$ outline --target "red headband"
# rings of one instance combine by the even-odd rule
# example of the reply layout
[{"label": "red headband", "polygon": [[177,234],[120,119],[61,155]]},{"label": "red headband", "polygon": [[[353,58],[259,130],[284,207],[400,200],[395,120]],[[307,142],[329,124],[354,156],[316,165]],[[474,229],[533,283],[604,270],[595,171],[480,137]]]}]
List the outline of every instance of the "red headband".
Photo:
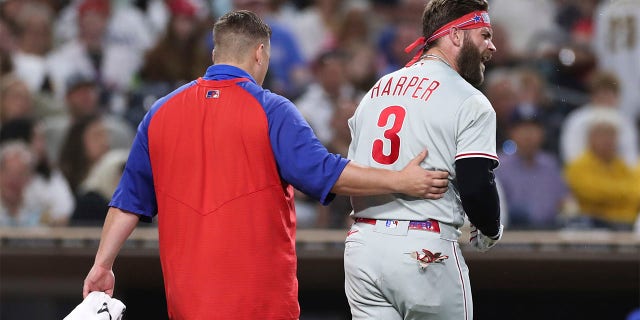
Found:
[{"label": "red headband", "polygon": [[484,27],[490,27],[490,19],[488,13],[485,11],[474,11],[459,18],[450,22],[439,29],[426,39],[426,43],[430,43],[447,34],[454,27],[462,30],[473,29]]},{"label": "red headband", "polygon": [[[485,11],[474,11],[450,22],[435,31],[429,38],[421,37],[405,48],[405,52],[409,53],[417,47],[423,48],[426,44],[430,43],[448,34],[452,28],[456,28],[464,30],[485,27],[490,27],[490,19],[488,13]],[[412,65],[414,63],[419,60],[419,59],[422,54],[421,49],[406,66]]]}]

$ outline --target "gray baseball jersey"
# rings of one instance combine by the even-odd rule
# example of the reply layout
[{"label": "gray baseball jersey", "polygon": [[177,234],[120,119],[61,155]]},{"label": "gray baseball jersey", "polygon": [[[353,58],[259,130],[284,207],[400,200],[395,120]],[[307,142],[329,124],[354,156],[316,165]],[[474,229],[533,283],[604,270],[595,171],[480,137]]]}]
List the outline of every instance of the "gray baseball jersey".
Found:
[{"label": "gray baseball jersey", "polygon": [[438,200],[426,200],[395,194],[351,198],[355,217],[379,219],[420,220],[434,219],[457,228],[464,224],[464,213],[455,183],[455,160],[468,157],[484,157],[496,160],[496,121],[495,112],[484,95],[461,77],[457,72],[441,61],[423,60],[409,67],[400,69],[381,78],[363,98],[349,124],[352,136],[348,157],[358,163],[374,167],[396,170],[401,170],[413,158],[424,149],[428,149],[428,156],[422,164],[424,168],[448,171],[452,182],[443,198]]},{"label": "gray baseball jersey", "polygon": [[[457,241],[460,234],[459,227],[464,223],[464,213],[455,183],[450,183],[447,193],[440,200],[425,200],[396,194],[352,198],[355,217],[374,219],[367,222],[360,221],[353,224],[345,241],[344,265],[345,269],[345,290],[354,320],[375,319],[400,320],[418,320],[473,319],[473,305],[468,270]],[[359,163],[375,167],[399,170],[426,147],[430,153],[422,164],[424,168],[450,171],[450,179],[455,182],[455,160],[468,157],[484,157],[497,160],[495,148],[496,116],[488,100],[445,63],[433,60],[424,60],[385,76],[368,92],[349,121],[352,135],[349,158]],[[413,230],[405,220],[423,220],[434,219],[439,221],[437,231]]]}]

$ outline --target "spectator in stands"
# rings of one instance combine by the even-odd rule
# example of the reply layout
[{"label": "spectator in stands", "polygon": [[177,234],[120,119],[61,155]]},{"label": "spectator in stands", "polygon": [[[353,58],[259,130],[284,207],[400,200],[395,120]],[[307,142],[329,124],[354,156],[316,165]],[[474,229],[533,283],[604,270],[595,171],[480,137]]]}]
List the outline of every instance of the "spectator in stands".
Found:
[{"label": "spectator in stands", "polygon": [[550,95],[547,81],[537,69],[530,67],[525,67],[514,70],[514,82],[518,100],[515,109],[524,109],[521,112],[537,114],[545,128],[545,140],[542,147],[547,151],[557,156],[558,152],[559,138],[560,129],[563,121],[568,111],[564,109],[559,105],[555,104]]},{"label": "spectator in stands", "polygon": [[206,34],[211,31],[202,27],[201,21],[196,18],[196,7],[188,0],[167,0],[171,13],[171,17],[167,31],[157,44],[146,55],[145,62],[140,75],[146,86],[155,86],[159,88],[166,88],[165,91],[156,93],[158,97],[165,95],[172,89],[201,76],[203,71],[211,62],[211,52],[208,48]]},{"label": "spectator in stands", "polygon": [[52,46],[52,30],[54,15],[53,9],[42,3],[29,1],[22,5],[20,10],[15,18],[16,23],[17,49],[12,55],[12,59],[16,75],[27,84],[32,94],[39,94],[45,92],[52,92],[51,84],[48,79],[48,75],[46,63],[46,57]]},{"label": "spectator in stands", "polygon": [[[334,134],[326,146],[330,152],[342,155],[344,157],[348,156],[349,146],[351,142],[351,131],[348,124],[348,120],[352,117],[362,96],[358,95],[351,97],[344,97],[338,100],[335,111],[332,116],[330,123],[331,128]],[[343,229],[350,225],[354,220],[348,216],[352,209],[350,197],[339,195],[327,206],[319,206],[319,227],[338,228]]]},{"label": "spectator in stands", "polygon": [[47,144],[47,149],[50,159],[59,159],[61,146],[70,127],[79,120],[92,115],[100,113],[104,113],[103,118],[103,123],[107,130],[109,137],[109,142],[110,148],[129,148],[133,140],[134,132],[131,126],[119,117],[102,111],[99,99],[99,90],[98,85],[92,76],[87,76],[81,73],[71,75],[65,83],[68,90],[65,96],[65,113],[60,115],[50,116],[44,121]]},{"label": "spectator in stands", "polygon": [[76,208],[71,218],[70,225],[75,226],[101,226],[104,222],[108,209],[108,204],[120,180],[129,152],[128,150],[122,149],[114,149],[102,156],[89,172],[86,179],[80,184],[78,192]]},{"label": "spectator in stands", "polygon": [[369,18],[370,10],[367,5],[356,5],[352,4],[352,5],[345,6],[336,34],[334,48],[344,48],[349,46],[354,43],[367,42],[372,41],[372,35],[370,23],[372,23]]},{"label": "spectator in stands", "polygon": [[37,202],[43,210],[41,222],[51,225],[66,225],[76,203],[68,183],[58,168],[54,167],[49,160],[46,150],[46,142],[43,127],[41,123],[35,120],[27,118],[22,118],[13,120],[8,122],[0,128],[0,143],[12,141],[19,141],[28,145],[35,159],[35,171],[25,191],[25,197],[32,201]]},{"label": "spectator in stands", "polygon": [[17,47],[15,37],[7,20],[0,14],[0,78],[14,71],[13,64],[11,57],[13,53],[17,50]]},{"label": "spectator in stands", "polygon": [[379,53],[379,64],[376,70],[378,74],[376,78],[402,68],[406,63],[412,59],[412,54],[405,52],[405,48],[416,39],[421,36],[420,31],[414,26],[421,25],[421,14],[424,9],[425,1],[419,0],[379,0],[375,1],[369,1],[371,4],[371,8],[367,13],[368,16],[374,16],[375,18],[368,18],[369,25],[373,25],[373,30],[369,33],[375,35],[375,39],[371,39]]},{"label": "spectator in stands", "polygon": [[298,44],[291,30],[279,23],[271,16],[269,0],[232,0],[233,6],[236,10],[244,9],[254,12],[258,15],[269,25],[272,30],[272,35],[270,41],[271,49],[271,53],[269,65],[269,71],[264,82],[264,87],[274,92],[282,95],[292,100],[299,95],[303,89],[310,81],[310,74]]},{"label": "spectator in stands", "polygon": [[496,176],[501,185],[506,201],[509,214],[509,229],[554,229],[560,226],[559,214],[569,197],[568,189],[562,175],[562,169],[557,159],[551,154],[542,150],[545,133],[545,127],[535,109],[526,109],[522,108],[514,110],[509,128],[509,139],[504,145],[500,158],[500,165],[496,170]]},{"label": "spectator in stands", "polygon": [[556,19],[557,24],[570,34],[575,43],[587,44],[591,43],[593,35],[593,17],[598,4],[599,0],[583,0],[579,1],[566,1],[563,3],[558,4]]},{"label": "spectator in stands", "polygon": [[320,0],[312,1],[303,8],[299,9],[290,1],[282,0],[272,0],[271,2],[273,19],[287,28],[291,30],[300,48],[302,54],[305,61],[314,61],[318,55],[335,45],[335,33],[341,20],[341,8],[345,1],[333,0]]},{"label": "spectator in stands", "polygon": [[12,21],[8,19],[5,15],[0,15],[0,54],[5,57],[9,58],[17,50],[17,46],[16,39],[13,28]]},{"label": "spectator in stands", "polygon": [[556,13],[554,0],[540,0],[536,1],[524,0],[491,0],[490,3],[492,24],[498,24],[504,28],[507,34],[513,54],[521,61],[525,59],[530,58],[535,54],[535,50],[538,45],[537,43],[541,36],[545,34],[556,34],[560,33],[560,29],[554,22]]},{"label": "spectator in stands", "polygon": [[55,90],[55,96],[59,101],[63,101],[67,91],[65,83],[70,76],[79,73],[95,78],[101,90],[101,102],[114,112],[123,112],[126,107],[119,104],[120,100],[113,97],[122,97],[130,89],[134,76],[142,65],[142,52],[136,43],[129,43],[129,41],[119,41],[110,36],[107,28],[111,17],[112,9],[110,1],[96,0],[83,0],[77,8],[78,35],[55,49],[49,56],[47,62]]},{"label": "spectator in stands", "polygon": [[14,226],[27,227],[40,226],[43,209],[36,200],[26,196],[26,189],[33,175],[34,171],[35,159],[28,146],[22,142],[15,141],[5,143],[0,146],[0,226]]},{"label": "spectator in stands", "polygon": [[620,80],[620,108],[626,117],[635,122],[640,121],[640,91],[637,86],[640,81],[640,41],[638,41],[638,21],[640,21],[640,1],[601,1],[593,16],[594,35],[592,44],[598,61],[598,67],[603,70],[612,71]]},{"label": "spectator in stands", "polygon": [[416,38],[420,37],[420,31],[414,26],[416,25],[400,21],[396,24],[390,25],[381,32],[377,42],[381,55],[380,59],[381,63],[378,70],[378,74],[381,75],[389,73],[399,69],[405,65],[413,57],[404,51],[408,43],[412,43]]},{"label": "spectator in stands", "polygon": [[492,28],[493,32],[492,41],[497,48],[501,48],[493,54],[491,60],[486,62],[486,66],[485,73],[488,73],[496,69],[505,68],[509,68],[517,66],[519,57],[514,54],[507,30],[503,25],[492,21]]},{"label": "spectator in stands", "polygon": [[33,98],[25,82],[21,80],[12,74],[8,74],[0,78],[0,126],[13,119],[28,117],[33,116],[35,112],[33,102]]},{"label": "spectator in stands", "polygon": [[93,115],[80,119],[73,124],[67,133],[66,138],[61,151],[59,165],[69,184],[76,197],[80,189],[80,185],[84,182],[93,166],[99,161],[101,157],[109,151],[109,146],[108,135],[102,118],[98,115]]},{"label": "spectator in stands", "polygon": [[5,0],[0,3],[0,11],[1,15],[7,19],[9,25],[14,26],[16,25],[15,19],[22,7],[27,1],[21,0]]},{"label": "spectator in stands", "polygon": [[366,92],[375,85],[375,83],[378,79],[378,75],[377,71],[378,67],[378,53],[374,45],[369,42],[361,41],[352,43],[348,46],[343,48],[346,54],[347,58],[345,70],[348,81],[359,91]]},{"label": "spectator in stands", "polygon": [[[149,32],[146,36],[151,35],[151,42],[147,49],[143,48],[143,51],[152,48],[161,36],[165,33],[168,26],[171,15],[170,9],[168,7],[167,0],[138,0],[136,1],[120,3],[124,10],[132,19],[136,16],[141,16],[141,18],[136,19],[141,24],[146,24]],[[188,0],[189,2],[201,4],[195,9],[199,12],[198,17],[205,16],[209,16],[211,13],[205,0]],[[144,35],[135,33],[132,37],[144,37]],[[114,19],[113,24],[118,23],[118,19]],[[132,33],[130,29],[128,33]]]},{"label": "spectator in stands", "polygon": [[490,102],[496,113],[497,125],[497,137],[496,141],[498,151],[503,147],[503,143],[508,140],[508,129],[511,117],[518,102],[518,92],[517,94],[513,73],[510,69],[504,68],[497,68],[487,74],[483,90],[486,96]]},{"label": "spectator in stands", "polygon": [[618,139],[621,128],[621,114],[609,109],[600,109],[587,125],[587,148],[583,154],[566,165],[565,172],[567,181],[578,202],[581,213],[590,218],[590,221],[594,227],[602,227],[617,230],[631,230],[640,210],[640,180],[634,167],[628,165],[618,151]]},{"label": "spectator in stands", "polygon": [[379,78],[378,71],[380,62],[379,52],[375,45],[373,22],[371,18],[372,12],[370,5],[366,5],[356,2],[356,4],[344,5],[336,24],[333,44],[324,51],[336,50],[344,52],[346,56],[345,66],[346,76],[349,82],[358,90],[367,92]]},{"label": "spectator in stands", "polygon": [[620,113],[620,129],[618,132],[618,152],[629,166],[633,166],[637,163],[638,157],[638,142],[637,131],[635,130],[634,123],[622,114],[619,109],[620,87],[620,81],[613,73],[604,71],[596,71],[591,77],[589,84],[589,88],[590,98],[589,103],[571,112],[564,121],[561,132],[560,141],[560,154],[564,163],[570,163],[582,154],[587,146],[588,126],[592,119],[598,115],[600,109],[609,109],[614,111]]},{"label": "spectator in stands", "polygon": [[[346,56],[343,51],[330,50],[319,55],[312,66],[315,81],[309,85],[305,91],[294,103],[312,128],[320,141],[326,146],[333,139],[334,131],[331,127],[332,118],[337,108],[338,100],[353,96],[355,88],[348,81],[345,68]],[[296,191],[296,209],[299,219],[299,226],[304,227],[314,226],[318,223],[325,224],[319,215],[320,206],[302,193]]]},{"label": "spectator in stands", "polygon": [[105,41],[111,45],[122,45],[127,46],[132,50],[141,53],[152,47],[160,32],[164,29],[162,23],[166,23],[167,9],[164,0],[147,0],[147,11],[152,9],[153,13],[143,12],[139,7],[143,1],[97,0],[73,0],[64,2],[68,4],[61,9],[54,27],[54,37],[56,43],[65,43],[77,38],[83,26],[78,22],[85,7],[107,4],[109,11]]},{"label": "spectator in stands", "polygon": [[315,81],[308,86],[306,90],[295,102],[297,107],[313,129],[316,135],[321,142],[326,145],[333,138],[333,131],[331,128],[331,119],[337,107],[337,101],[342,98],[350,98],[354,96],[355,92],[355,88],[349,83],[345,72],[347,55],[339,50],[330,50],[320,55],[313,64],[312,68]]},{"label": "spectator in stands", "polygon": [[[350,197],[346,196],[337,195],[329,206],[323,206],[313,201],[301,192],[296,191],[296,213],[299,218],[299,227],[306,228],[312,227],[319,228],[344,228],[354,221],[349,218],[349,214],[352,210]],[[331,115],[328,125],[332,133],[331,139],[327,141],[325,145],[330,152],[341,155],[346,157],[351,140],[351,133],[348,124],[348,120],[354,113],[361,98],[360,94],[355,96],[345,96],[338,99],[335,102],[334,110]]]}]

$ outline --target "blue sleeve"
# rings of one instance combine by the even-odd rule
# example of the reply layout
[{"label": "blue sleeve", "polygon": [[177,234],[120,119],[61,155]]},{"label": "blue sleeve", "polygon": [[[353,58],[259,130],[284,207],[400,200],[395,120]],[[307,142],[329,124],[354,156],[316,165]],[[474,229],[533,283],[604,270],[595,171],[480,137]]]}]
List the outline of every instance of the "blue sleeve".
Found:
[{"label": "blue sleeve", "polygon": [[157,206],[149,153],[148,146],[148,126],[153,114],[149,111],[139,126],[122,176],[109,205],[138,215],[142,221],[150,222],[152,217],[157,214]]},{"label": "blue sleeve", "polygon": [[252,92],[262,105],[267,116],[270,140],[281,178],[296,188],[325,205],[332,201],[336,194],[330,192],[349,161],[339,155],[329,153],[316,137],[311,128],[292,102],[282,97],[267,91],[256,92],[257,88],[250,85],[245,88]]},{"label": "blue sleeve", "polygon": [[191,86],[195,85],[197,81],[192,81],[178,88],[171,93],[156,101],[139,124],[123,174],[110,202],[109,206],[139,215],[141,220],[147,222],[151,222],[151,218],[155,216],[158,211],[148,143],[148,130],[151,120],[155,114],[164,104],[169,99],[178,93]]}]

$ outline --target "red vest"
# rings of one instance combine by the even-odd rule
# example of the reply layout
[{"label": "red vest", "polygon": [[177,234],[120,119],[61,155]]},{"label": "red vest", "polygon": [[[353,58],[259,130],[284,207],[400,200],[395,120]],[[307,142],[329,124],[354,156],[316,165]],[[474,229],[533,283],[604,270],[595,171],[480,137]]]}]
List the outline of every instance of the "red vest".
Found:
[{"label": "red vest", "polygon": [[295,238],[295,216],[292,187],[280,179],[269,139],[267,117],[261,105],[251,94],[236,84],[247,79],[216,81],[199,79],[198,83],[171,97],[157,112],[151,120],[148,131],[148,146],[157,198],[160,241],[160,255],[164,276],[169,316],[173,319],[262,319],[297,319],[299,315],[296,269]]}]

